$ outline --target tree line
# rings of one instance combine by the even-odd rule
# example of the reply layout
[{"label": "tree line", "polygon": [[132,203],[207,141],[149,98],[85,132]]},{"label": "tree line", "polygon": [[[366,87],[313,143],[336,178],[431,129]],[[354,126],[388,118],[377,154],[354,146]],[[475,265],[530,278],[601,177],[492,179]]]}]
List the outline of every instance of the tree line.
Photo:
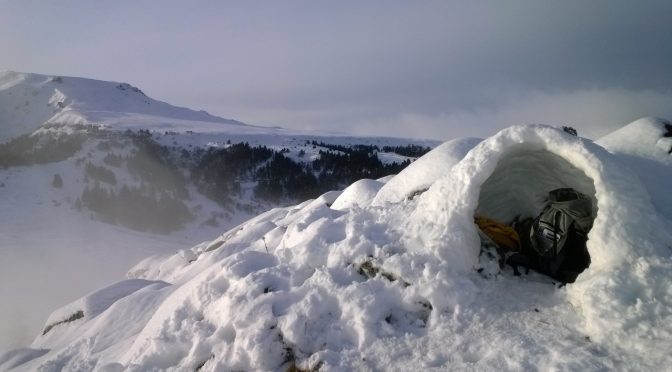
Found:
[{"label": "tree line", "polygon": [[[411,162],[384,164],[378,157],[379,147],[374,145],[361,145],[345,146],[314,142],[316,147],[320,145],[319,156],[311,160],[300,155],[306,153],[302,149],[297,158],[292,158],[288,149],[277,150],[262,146],[253,146],[246,142],[236,143],[217,148],[169,146],[158,143],[148,130],[119,132],[97,131],[81,131],[75,135],[44,135],[22,136],[0,145],[0,166],[29,165],[59,161],[78,156],[73,163],[81,167],[86,184],[80,196],[75,202],[77,208],[90,210],[98,219],[143,231],[167,232],[179,229],[195,218],[196,209],[191,211],[187,203],[191,198],[189,190],[192,186],[206,197],[218,203],[226,215],[242,210],[252,213],[274,206],[285,205],[316,197],[327,191],[341,189],[362,178],[378,178],[397,173]],[[95,148],[105,155],[95,156],[91,152],[79,155],[85,141],[98,141]],[[393,150],[398,153],[417,154],[420,150],[410,146],[403,146],[395,149],[383,147],[383,151]],[[63,178],[55,174],[52,187],[63,187]],[[132,178],[122,177],[124,171]]]},{"label": "tree line", "polygon": [[431,147],[428,147],[412,144],[401,146],[387,146],[380,147],[376,145],[366,145],[358,144],[349,146],[334,144],[330,144],[313,140],[309,143],[315,148],[319,146],[334,151],[339,151],[348,154],[354,151],[366,151],[370,153],[374,152],[386,152],[395,153],[404,156],[417,158],[422,156],[431,151]]}]

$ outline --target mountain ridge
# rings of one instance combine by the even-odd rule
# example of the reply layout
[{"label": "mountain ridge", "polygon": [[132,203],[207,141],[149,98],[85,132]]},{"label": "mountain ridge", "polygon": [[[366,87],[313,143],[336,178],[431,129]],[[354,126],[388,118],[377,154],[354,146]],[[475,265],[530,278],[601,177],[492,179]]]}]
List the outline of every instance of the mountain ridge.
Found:
[{"label": "mountain ridge", "polygon": [[[174,106],[148,97],[140,89],[128,84],[76,77],[53,76],[9,71],[0,71],[0,113],[6,113],[2,117],[4,135],[0,140],[8,140],[7,133],[18,134],[26,134],[45,124],[84,124],[104,126],[111,129],[118,129],[113,125],[119,122],[114,118],[121,113],[131,116],[135,115],[204,123],[243,126],[249,126],[239,121],[218,117],[203,111],[197,111],[182,107]],[[26,128],[20,132],[10,130],[18,125]]]}]

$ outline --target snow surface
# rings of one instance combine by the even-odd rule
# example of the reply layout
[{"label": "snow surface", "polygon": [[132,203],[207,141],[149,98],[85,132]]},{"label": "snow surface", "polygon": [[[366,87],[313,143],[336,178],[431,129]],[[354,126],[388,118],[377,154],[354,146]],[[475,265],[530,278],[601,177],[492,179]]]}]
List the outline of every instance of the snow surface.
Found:
[{"label": "snow surface", "polygon": [[463,139],[457,139],[445,142],[401,171],[397,177],[394,177],[382,187],[372,202],[375,205],[382,205],[389,202],[396,203],[412,196],[413,193],[426,190],[432,183],[448,174],[453,166],[464,157],[466,153],[479,143],[482,139],[474,138],[465,138]]},{"label": "snow surface", "polygon": [[[635,138],[626,131],[612,135],[605,147],[544,125],[513,126],[483,141],[469,140],[443,145],[427,156],[455,163],[449,169],[421,158],[406,172],[383,181],[363,181],[342,192],[331,192],[293,207],[272,209],[230,230],[218,238],[168,256],[164,254],[143,260],[129,272],[129,280],[94,293],[55,312],[49,320],[58,321],[81,309],[84,317],[54,326],[46,335],[37,335],[30,348],[11,352],[0,358],[0,368],[23,370],[99,370],[103,371],[188,370],[285,370],[293,366],[326,370],[666,370],[672,362],[672,239],[669,219],[660,217],[660,210],[670,210],[659,188],[624,163],[619,151],[644,160],[636,164],[669,179],[669,164],[634,155],[649,152],[652,141],[619,146]],[[532,213],[548,190],[561,186],[573,186],[591,195],[598,209],[587,245],[593,262],[574,284],[559,288],[543,275],[513,276],[508,269],[477,271],[476,267],[493,267],[480,252],[481,244],[473,219],[474,213],[489,213],[504,217]],[[661,121],[634,125],[640,139],[660,136]]]},{"label": "snow surface", "polygon": [[[153,254],[169,255],[177,250],[212,238],[251,217],[248,212],[224,210],[191,187],[189,191],[192,200],[186,202],[192,211],[198,211],[196,220],[182,230],[166,235],[140,233],[94,220],[88,212],[79,212],[72,208],[86,186],[82,166],[77,166],[77,158],[101,166],[106,153],[97,147],[98,141],[90,138],[81,150],[69,159],[54,163],[0,169],[0,300],[0,353],[10,348],[28,345],[35,334],[43,332],[50,311],[86,293],[118,279],[139,260]],[[297,161],[311,161],[327,148],[312,145],[312,141],[343,145],[366,144],[382,146],[401,146],[409,144],[435,146],[437,141],[387,138],[367,138],[254,126],[153,100],[129,84],[71,77],[63,77],[5,71],[0,71],[0,143],[21,135],[34,133],[57,134],[77,132],[83,126],[92,126],[111,131],[150,129],[154,140],[166,146],[176,146],[191,150],[196,147],[225,147],[230,143],[246,142],[274,149]],[[140,182],[125,170],[114,168],[118,191],[124,186],[140,186]],[[379,153],[381,160],[387,163],[410,159],[394,154]],[[64,185],[60,189],[50,186],[55,174],[62,176]],[[113,150],[118,155],[127,155],[131,147]],[[16,353],[14,361],[33,354]],[[206,223],[217,215],[217,227]],[[249,191],[238,202],[248,202]]]},{"label": "snow surface", "polygon": [[363,207],[368,206],[375,197],[384,184],[385,183],[375,180],[364,179],[357,181],[343,191],[341,195],[337,198],[331,206],[332,209],[339,210],[349,209],[355,207]]},{"label": "snow surface", "polygon": [[672,222],[672,177],[667,176],[672,162],[672,157],[670,153],[672,149],[672,137],[661,137],[665,131],[662,122],[669,123],[669,121],[663,121],[653,118],[643,118],[632,123],[596,141],[596,142],[615,154],[621,164],[627,166],[629,170],[637,175],[643,182],[648,191],[655,209],[659,213],[659,217]]}]

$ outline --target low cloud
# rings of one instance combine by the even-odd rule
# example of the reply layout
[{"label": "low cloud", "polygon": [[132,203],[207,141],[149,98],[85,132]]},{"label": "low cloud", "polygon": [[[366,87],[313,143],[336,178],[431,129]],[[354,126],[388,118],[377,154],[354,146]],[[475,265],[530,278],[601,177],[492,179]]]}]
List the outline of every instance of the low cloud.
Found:
[{"label": "low cloud", "polygon": [[486,137],[508,126],[519,124],[541,123],[557,126],[571,126],[577,129],[582,137],[596,139],[637,119],[645,116],[672,117],[672,92],[613,90],[592,89],[572,92],[548,93],[539,92],[510,94],[495,105],[471,110],[459,110],[431,115],[416,113],[400,113],[384,117],[376,117],[347,124],[348,131],[360,135],[379,135],[383,133],[394,136],[444,139],[469,136]]}]

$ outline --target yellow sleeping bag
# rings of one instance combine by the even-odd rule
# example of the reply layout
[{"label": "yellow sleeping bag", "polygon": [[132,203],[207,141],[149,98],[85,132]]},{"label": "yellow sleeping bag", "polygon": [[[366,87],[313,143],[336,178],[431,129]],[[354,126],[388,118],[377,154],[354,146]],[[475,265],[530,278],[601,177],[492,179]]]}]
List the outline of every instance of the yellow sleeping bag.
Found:
[{"label": "yellow sleeping bag", "polygon": [[475,216],[475,222],[483,233],[484,233],[501,248],[510,251],[520,251],[520,242],[519,236],[514,228],[489,218],[481,216]]}]

